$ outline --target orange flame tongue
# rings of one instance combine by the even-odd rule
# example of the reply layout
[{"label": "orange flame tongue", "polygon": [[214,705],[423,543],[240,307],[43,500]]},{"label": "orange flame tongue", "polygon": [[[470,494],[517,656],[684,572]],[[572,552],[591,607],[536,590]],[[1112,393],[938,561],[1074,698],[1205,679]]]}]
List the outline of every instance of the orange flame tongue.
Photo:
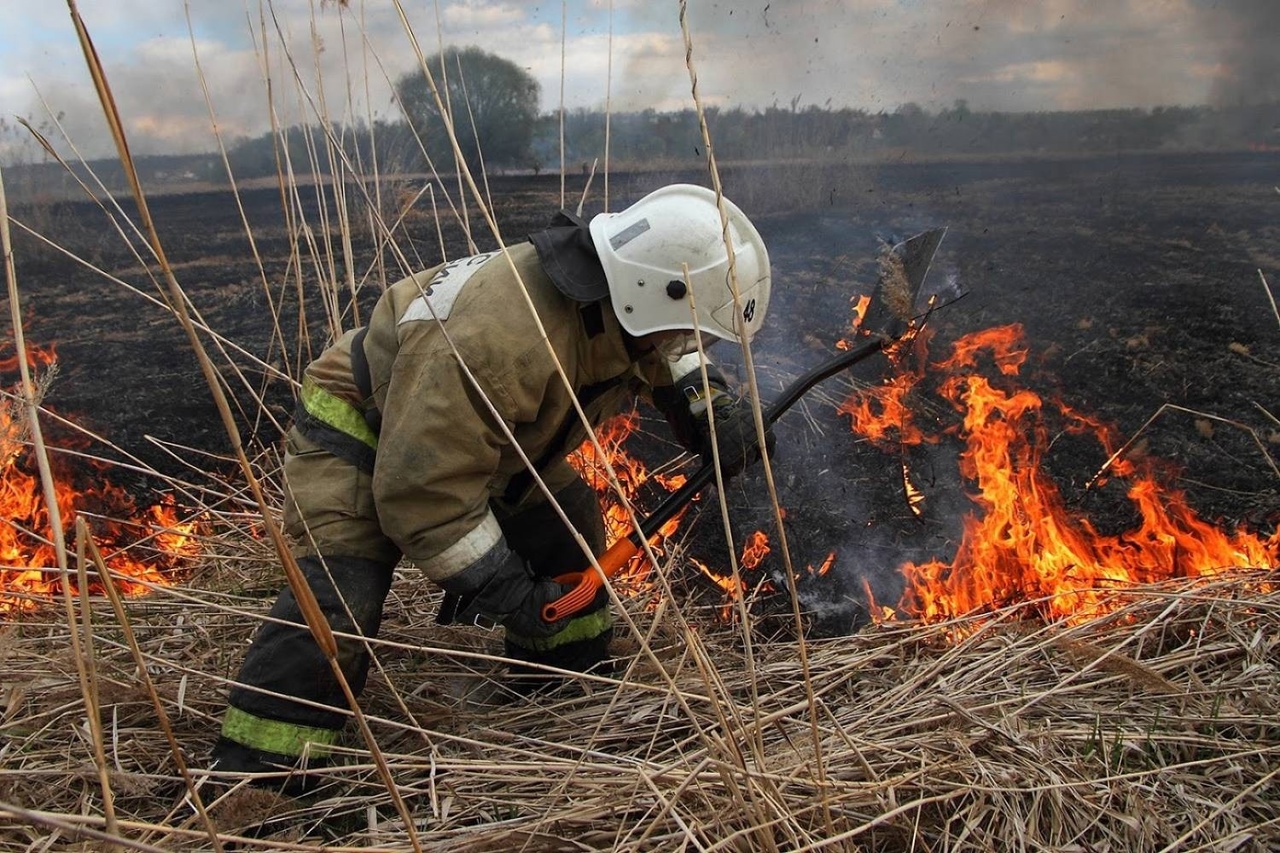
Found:
[{"label": "orange flame tongue", "polygon": [[[180,522],[171,499],[141,511],[127,491],[105,482],[81,490],[71,485],[76,473],[67,469],[64,455],[53,456],[56,503],[64,532],[73,530],[78,512],[92,510],[98,517],[89,525],[110,569],[127,579],[120,583],[121,591],[128,595],[145,593],[148,584],[172,584],[169,573],[181,559],[198,553],[195,521]],[[35,609],[41,602],[60,591],[61,585],[49,514],[39,480],[30,470],[22,421],[12,406],[0,405],[0,512],[5,520],[0,526],[0,613]],[[51,364],[53,350],[32,350],[31,359],[34,364]],[[132,552],[144,540],[152,554],[145,560]],[[12,370],[16,363],[12,359],[0,361],[0,371]],[[82,462],[101,469],[98,463]]]},{"label": "orange flame tongue", "polygon": [[[656,482],[666,492],[676,491],[686,482],[686,476],[652,473],[644,462],[625,448],[626,442],[638,427],[639,415],[634,412],[612,418],[597,430],[597,437],[628,501],[634,502],[647,483]],[[605,464],[599,457],[593,444],[589,440],[582,443],[569,457],[570,464],[596,492],[605,521],[607,545],[631,533],[632,527],[629,512],[610,485]],[[648,579],[651,568],[644,553],[640,551],[615,579],[623,595],[651,592],[652,586]],[[691,557],[690,562],[725,593],[727,599],[721,612],[729,618],[732,602],[743,595],[746,584]],[[743,571],[756,569],[771,550],[767,535],[761,531],[755,531],[745,541],[739,563]],[[652,547],[659,556],[663,555],[664,540],[678,532],[688,507],[662,526]]]},{"label": "orange flame tongue", "polygon": [[[948,373],[939,394],[964,416],[960,432],[966,446],[960,459],[961,474],[975,484],[977,511],[965,519],[962,539],[953,561],[903,565],[908,585],[898,608],[913,617],[938,620],[1013,603],[1035,601],[1046,618],[1079,621],[1106,610],[1106,592],[1121,586],[1175,577],[1199,577],[1239,567],[1274,566],[1280,559],[1280,533],[1267,541],[1246,531],[1228,533],[1199,520],[1181,491],[1161,487],[1150,473],[1133,474],[1134,464],[1126,462],[1112,469],[1121,475],[1134,475],[1128,493],[1143,521],[1137,529],[1115,536],[1100,535],[1088,520],[1069,511],[1059,490],[1041,468],[1043,449],[1050,444],[1040,396],[1024,388],[1003,388],[974,371],[983,355],[991,359],[1003,377],[1016,377],[1027,355],[1019,326],[1008,326],[969,335],[955,345],[952,357],[933,368]],[[929,440],[913,423],[909,408],[898,404],[912,384],[899,377],[879,391],[878,404],[853,399],[840,408],[852,417],[854,431],[878,441],[890,433],[906,444]],[[1059,404],[1070,431],[1092,433],[1109,452],[1114,443],[1108,428]]]},{"label": "orange flame tongue", "polygon": [[[639,426],[639,414],[635,411],[612,418],[597,430],[597,437],[627,499],[633,501],[643,487],[652,480],[669,490],[679,488],[685,480],[681,475],[668,476],[651,474],[644,462],[625,449],[626,442]],[[605,524],[606,542],[610,545],[631,532],[630,514],[611,486],[605,461],[600,459],[591,440],[586,440],[567,458],[570,464],[597,494]],[[650,572],[647,560],[641,550],[619,574],[618,580],[625,585],[643,584]],[[670,536],[678,529],[683,512],[664,525],[660,532],[661,536]]]}]

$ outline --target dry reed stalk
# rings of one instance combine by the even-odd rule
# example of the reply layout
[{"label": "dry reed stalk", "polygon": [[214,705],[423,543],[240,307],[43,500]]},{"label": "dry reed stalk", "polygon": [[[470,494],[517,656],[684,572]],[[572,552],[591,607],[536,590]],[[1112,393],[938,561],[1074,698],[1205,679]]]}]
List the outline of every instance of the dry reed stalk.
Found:
[{"label": "dry reed stalk", "polygon": [[1258,270],[1259,276],[1273,313],[1280,325],[1280,308],[1278,308],[1276,300],[1269,283],[1261,270]]},{"label": "dry reed stalk", "polygon": [[1146,420],[1138,430],[1105,460],[1103,464],[1087,482],[1085,488],[1090,489],[1106,471],[1133,446],[1141,434],[1166,412],[1178,412],[1222,423],[1245,431],[1252,437],[1261,454],[1275,475],[1280,479],[1280,467],[1267,449],[1266,444],[1254,429],[1245,424],[1216,415],[1167,403],[1161,405],[1159,409]]},{"label": "dry reed stalk", "polygon": [[568,0],[562,0],[561,5],[562,16],[560,58],[560,79],[558,121],[560,166],[559,173],[560,190],[559,195],[559,209],[566,209],[565,119],[565,72],[567,52],[566,48],[567,40],[567,12]]},{"label": "dry reed stalk", "polygon": [[88,716],[108,835],[114,836],[118,834],[111,790],[107,772],[94,686],[87,662],[81,651],[79,634],[74,630],[74,614],[64,528],[38,412],[36,384],[33,380],[27,353],[20,304],[20,298],[10,233],[7,200],[2,172],[0,172],[0,253],[3,259],[17,362],[19,367],[28,433],[37,463],[44,502],[61,580],[61,587],[83,701]]},{"label": "dry reed stalk", "polygon": [[[58,163],[100,208],[160,295],[160,299],[145,293],[58,245],[45,236],[19,223],[25,231],[52,249],[91,269],[97,274],[176,314],[171,297],[154,275],[150,267],[125,229],[125,225],[129,225],[129,231],[142,245],[147,245],[147,237],[132,221],[96,174],[78,154],[79,161],[96,183],[96,191],[90,188],[77,172],[40,131],[23,120],[23,124],[54,163]],[[228,350],[234,350],[264,371],[264,380],[286,376],[210,328],[194,305],[186,301],[185,310],[189,312],[194,326],[209,337],[257,406],[256,413],[271,418],[270,412],[238,366],[228,355]],[[59,118],[53,117],[53,125],[62,133],[64,142],[76,153],[74,142],[66,133]],[[109,201],[114,214],[106,208]],[[47,103],[41,100],[50,115]]]},{"label": "dry reed stalk", "polygon": [[[88,605],[89,586],[84,526],[82,519],[77,519],[77,583],[82,629],[77,631],[75,624],[75,608],[67,572],[63,576],[62,592],[65,604],[73,653],[75,657],[101,793],[106,832],[117,837],[119,833],[104,744],[97,677],[91,611]],[[110,842],[106,850],[113,853],[116,847]]]},{"label": "dry reed stalk", "polygon": [[26,346],[19,291],[12,247],[7,201],[2,172],[0,172],[0,254],[3,258],[4,269],[17,362],[19,369],[24,413],[27,423],[27,430],[37,462],[41,487],[59,569],[65,578],[68,568],[65,537],[51,469],[39,417],[37,385],[33,378]]},{"label": "dry reed stalk", "polygon": [[187,311],[185,297],[168,261],[150,213],[128,146],[122,123],[98,56],[74,0],[67,0],[74,26],[100,101],[154,254],[166,280],[173,306],[197,358],[243,473],[262,513],[263,524],[271,538],[302,612],[347,699],[357,723],[368,737],[368,745],[378,765],[384,783],[404,821],[405,829],[417,850],[416,836],[407,810],[363,717],[358,703],[337,659],[337,649],[328,622],[288,548],[278,527],[271,519],[262,491],[242,446],[236,424],[230,412],[226,396]]},{"label": "dry reed stalk", "polygon": [[[107,281],[124,289],[155,306],[174,313],[168,302],[160,299],[90,261],[70,251],[47,236],[36,231],[20,221],[14,220],[19,229],[49,249]],[[192,323],[198,331],[216,342],[222,352],[231,352],[250,361],[254,367],[272,379],[287,380],[289,375],[267,362],[240,344],[226,337],[196,316]],[[150,276],[150,272],[141,256],[135,252],[135,257],[141,270]],[[124,242],[132,247],[124,233],[117,224],[116,228]],[[105,206],[98,202],[99,206],[114,223],[116,219],[107,212]],[[63,160],[59,162],[66,170],[72,171],[67,161]],[[159,285],[153,277],[151,283]]]},{"label": "dry reed stalk", "polygon": [[[804,631],[795,584],[795,573],[766,441],[761,399],[750,341],[744,338],[741,347],[748,384],[750,404],[754,415],[760,458],[772,507],[779,550],[783,558],[784,573],[792,603],[796,636],[800,638],[798,646],[798,657],[806,688],[809,693],[811,733],[815,750],[813,770],[821,787],[826,772],[819,744],[817,707],[813,706],[812,685],[809,676],[808,652],[804,640]],[[702,139],[707,155],[707,163],[722,222],[723,236],[728,259],[728,277],[731,287],[736,317],[741,315],[740,295],[735,256],[729,232],[729,221],[723,202],[723,190],[705,112],[700,98],[697,75],[693,60],[693,45],[688,25],[686,0],[679,0],[679,18],[685,49],[685,64],[688,72]],[[722,516],[727,516],[727,508],[724,504],[724,486],[717,453],[713,451],[716,467],[717,490],[720,495]],[[824,802],[824,813],[829,831],[833,828]],[[709,415],[714,443],[714,414],[709,410]],[[750,630],[744,619],[744,636]],[[728,542],[737,541],[730,534]]]},{"label": "dry reed stalk", "polygon": [[[192,57],[197,80],[200,86],[223,167],[229,179],[230,187],[258,274],[262,293],[267,302],[269,315],[272,325],[272,345],[279,348],[280,357],[286,361],[282,372],[287,378],[296,375],[288,360],[284,333],[279,321],[279,311],[270,287],[265,265],[247,215],[241,194],[235,180],[228,153],[212,102],[205,74],[200,60],[194,31],[188,6],[186,13],[189,38],[192,49]],[[266,406],[261,406],[260,410],[267,410]]]},{"label": "dry reed stalk", "polygon": [[[147,670],[147,665],[134,633],[114,578],[89,534],[87,525],[82,518],[77,520],[77,541],[82,571],[87,558],[92,560],[111,605],[112,611],[136,666],[136,671],[156,711],[158,722],[167,741],[173,760],[181,775],[190,800],[199,817],[204,824],[211,844],[218,853],[223,849],[215,827],[206,810],[197,785],[191,775],[163,703]],[[82,605],[87,623],[91,611],[87,599]],[[81,580],[82,595],[89,588],[83,576]],[[113,828],[114,816],[108,815],[108,832]]]},{"label": "dry reed stalk", "polygon": [[613,0],[608,0],[608,22],[605,107],[604,155],[603,172],[603,210],[607,213],[610,209],[609,181],[610,173],[612,98],[612,81],[614,46],[614,15]]}]

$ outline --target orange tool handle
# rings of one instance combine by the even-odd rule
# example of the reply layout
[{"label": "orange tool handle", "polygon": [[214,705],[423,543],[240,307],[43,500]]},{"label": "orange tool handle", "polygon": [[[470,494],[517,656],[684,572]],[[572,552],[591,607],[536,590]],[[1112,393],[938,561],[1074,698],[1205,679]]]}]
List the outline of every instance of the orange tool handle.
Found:
[{"label": "orange tool handle", "polygon": [[[569,592],[543,606],[541,613],[544,621],[550,623],[573,615],[591,604],[604,582],[599,573],[595,571],[593,566],[588,566],[585,570],[565,573],[554,578],[555,582],[574,587]],[[614,577],[640,549],[639,543],[633,541],[634,533],[615,542],[598,560],[605,577]]]}]

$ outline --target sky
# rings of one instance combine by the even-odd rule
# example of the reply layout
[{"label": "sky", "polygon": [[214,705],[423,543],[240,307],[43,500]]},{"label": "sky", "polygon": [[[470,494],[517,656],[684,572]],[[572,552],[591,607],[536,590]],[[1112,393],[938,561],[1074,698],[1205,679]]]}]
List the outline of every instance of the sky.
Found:
[{"label": "sky", "polygon": [[[273,111],[280,122],[397,118],[388,82],[417,67],[413,42],[428,56],[444,45],[476,45],[526,68],[542,86],[541,108],[681,109],[693,106],[678,0],[399,0],[269,0],[79,0],[77,5],[102,60],[135,153],[196,153],[268,131]],[[757,0],[747,3],[688,0],[686,20],[703,104],[750,109],[811,106],[889,111],[908,101],[936,110],[963,98],[974,110],[1050,110],[1231,103],[1280,99],[1280,0]],[[87,158],[113,153],[65,2],[54,0],[0,0],[0,162],[34,155],[30,141],[12,129],[15,116],[27,117],[66,150]]]}]

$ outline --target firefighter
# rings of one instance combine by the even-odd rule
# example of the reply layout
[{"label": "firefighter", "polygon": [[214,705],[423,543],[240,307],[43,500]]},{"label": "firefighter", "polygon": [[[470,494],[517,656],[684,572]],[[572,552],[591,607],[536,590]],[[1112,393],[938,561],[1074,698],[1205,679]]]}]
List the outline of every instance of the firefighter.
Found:
[{"label": "firefighter", "polygon": [[[594,426],[620,411],[632,393],[646,396],[662,411],[685,448],[710,454],[706,407],[714,404],[718,451],[724,468],[734,473],[759,455],[751,407],[728,392],[722,375],[708,364],[709,384],[703,385],[695,328],[706,341],[750,339],[763,323],[770,292],[770,263],[760,235],[744,214],[726,199],[727,231],[712,191],[681,183],[657,190],[620,213],[596,215],[589,223],[565,213],[519,246],[453,261],[403,279],[381,296],[366,327],[348,332],[305,369],[297,414],[286,438],[284,528],[299,566],[335,632],[374,638],[397,563],[404,557],[446,592],[441,619],[501,624],[513,676],[528,677],[545,666],[584,672],[606,663],[613,624],[606,590],[586,609],[552,624],[541,619],[541,607],[569,590],[550,578],[587,564],[583,552],[528,470],[527,459],[595,554],[604,551],[604,531],[596,496],[564,459],[586,437],[574,396]],[[337,738],[348,708],[342,691],[286,585],[254,639],[230,695],[214,757],[216,770],[263,772],[296,766],[301,756],[321,757]],[[362,640],[338,638],[339,663],[356,696],[365,685],[370,658]],[[726,233],[733,247],[739,300],[730,291]],[[572,388],[567,388],[554,363],[558,360]]]}]

